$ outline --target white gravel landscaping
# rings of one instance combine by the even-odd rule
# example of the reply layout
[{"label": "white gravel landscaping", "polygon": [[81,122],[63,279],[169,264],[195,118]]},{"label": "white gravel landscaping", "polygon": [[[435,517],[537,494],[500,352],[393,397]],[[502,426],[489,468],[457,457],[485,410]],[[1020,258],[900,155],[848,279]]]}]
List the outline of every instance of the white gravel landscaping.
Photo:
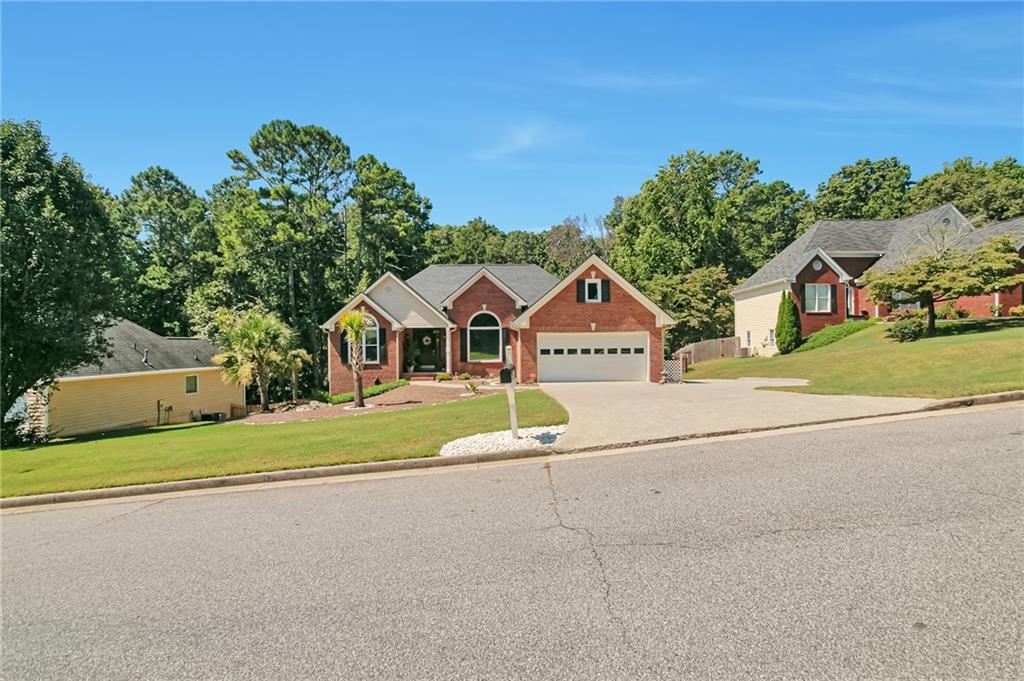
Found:
[{"label": "white gravel landscaping", "polygon": [[478,434],[451,441],[442,446],[440,456],[450,456],[468,454],[479,454],[523,449],[539,447],[551,447],[566,430],[566,425],[518,428],[519,439],[513,439],[509,430]]}]

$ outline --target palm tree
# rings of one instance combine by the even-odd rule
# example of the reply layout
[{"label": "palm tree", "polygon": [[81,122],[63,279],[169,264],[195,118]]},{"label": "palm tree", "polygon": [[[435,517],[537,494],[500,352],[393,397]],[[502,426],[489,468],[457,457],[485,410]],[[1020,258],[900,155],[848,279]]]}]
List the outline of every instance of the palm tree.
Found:
[{"label": "palm tree", "polygon": [[364,407],[362,377],[364,362],[362,343],[362,337],[363,331],[372,324],[369,315],[363,312],[352,310],[342,315],[338,321],[339,328],[345,336],[350,345],[349,359],[354,381],[354,406],[358,408]]},{"label": "palm tree", "polygon": [[254,308],[235,318],[223,335],[225,350],[213,359],[221,368],[226,379],[238,385],[246,385],[255,382],[259,391],[262,411],[269,412],[269,387],[272,377],[282,374],[289,353],[295,344],[295,332],[273,313]]},{"label": "palm tree", "polygon": [[285,358],[284,367],[290,376],[292,391],[292,401],[298,403],[298,373],[304,365],[310,361],[311,357],[309,353],[303,349],[293,349],[286,354]]}]

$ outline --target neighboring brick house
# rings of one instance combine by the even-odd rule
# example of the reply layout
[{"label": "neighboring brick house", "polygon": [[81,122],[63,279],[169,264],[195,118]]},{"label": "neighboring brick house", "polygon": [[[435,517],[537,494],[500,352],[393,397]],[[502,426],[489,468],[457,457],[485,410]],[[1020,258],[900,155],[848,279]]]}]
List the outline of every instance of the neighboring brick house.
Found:
[{"label": "neighboring brick house", "polygon": [[[735,303],[735,330],[741,345],[754,354],[772,355],[776,352],[774,332],[779,302],[783,292],[788,292],[797,303],[804,336],[846,319],[885,316],[890,312],[885,306],[868,300],[862,277],[865,273],[891,271],[920,253],[924,242],[939,240],[970,253],[991,238],[1008,234],[1016,238],[1015,244],[1024,259],[1024,216],[976,229],[951,203],[935,209],[897,220],[878,220],[820,221],[816,223],[732,292]],[[959,298],[955,303],[975,316],[992,316],[987,305],[999,303],[1002,316],[1012,307],[1021,304],[1022,286],[1017,284],[1013,289],[992,294]]]},{"label": "neighboring brick house", "polygon": [[[362,344],[366,358],[365,379],[367,384],[392,381],[403,376],[431,376],[440,372],[495,377],[507,361],[516,366],[518,382],[623,380],[660,381],[663,357],[663,329],[674,324],[673,319],[595,255],[561,281],[536,265],[433,265],[406,280],[388,272],[345,305],[322,326],[329,333],[328,350],[330,393],[335,394],[353,390],[353,381],[349,363],[349,345],[336,324],[343,313],[356,309],[370,313],[374,324],[364,332]],[[511,347],[511,356],[506,358],[506,347]]]}]

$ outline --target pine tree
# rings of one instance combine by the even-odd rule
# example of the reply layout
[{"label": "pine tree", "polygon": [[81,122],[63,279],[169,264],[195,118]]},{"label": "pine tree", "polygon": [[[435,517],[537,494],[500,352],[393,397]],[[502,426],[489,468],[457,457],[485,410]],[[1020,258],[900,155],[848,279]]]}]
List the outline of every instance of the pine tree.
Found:
[{"label": "pine tree", "polygon": [[781,354],[788,354],[799,346],[802,334],[799,313],[795,303],[788,293],[783,293],[779,305],[776,328],[776,345]]}]

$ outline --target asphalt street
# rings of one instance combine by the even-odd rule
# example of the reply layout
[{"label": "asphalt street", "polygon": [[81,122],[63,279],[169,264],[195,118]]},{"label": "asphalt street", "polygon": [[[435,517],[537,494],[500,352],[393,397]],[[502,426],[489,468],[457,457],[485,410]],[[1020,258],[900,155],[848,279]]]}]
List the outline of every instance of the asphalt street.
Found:
[{"label": "asphalt street", "polygon": [[796,679],[925,678],[1021,679],[1024,619],[1024,410],[1014,407],[595,456],[448,470],[411,475],[81,506],[2,516],[2,659],[4,679],[458,679],[791,678]]}]

